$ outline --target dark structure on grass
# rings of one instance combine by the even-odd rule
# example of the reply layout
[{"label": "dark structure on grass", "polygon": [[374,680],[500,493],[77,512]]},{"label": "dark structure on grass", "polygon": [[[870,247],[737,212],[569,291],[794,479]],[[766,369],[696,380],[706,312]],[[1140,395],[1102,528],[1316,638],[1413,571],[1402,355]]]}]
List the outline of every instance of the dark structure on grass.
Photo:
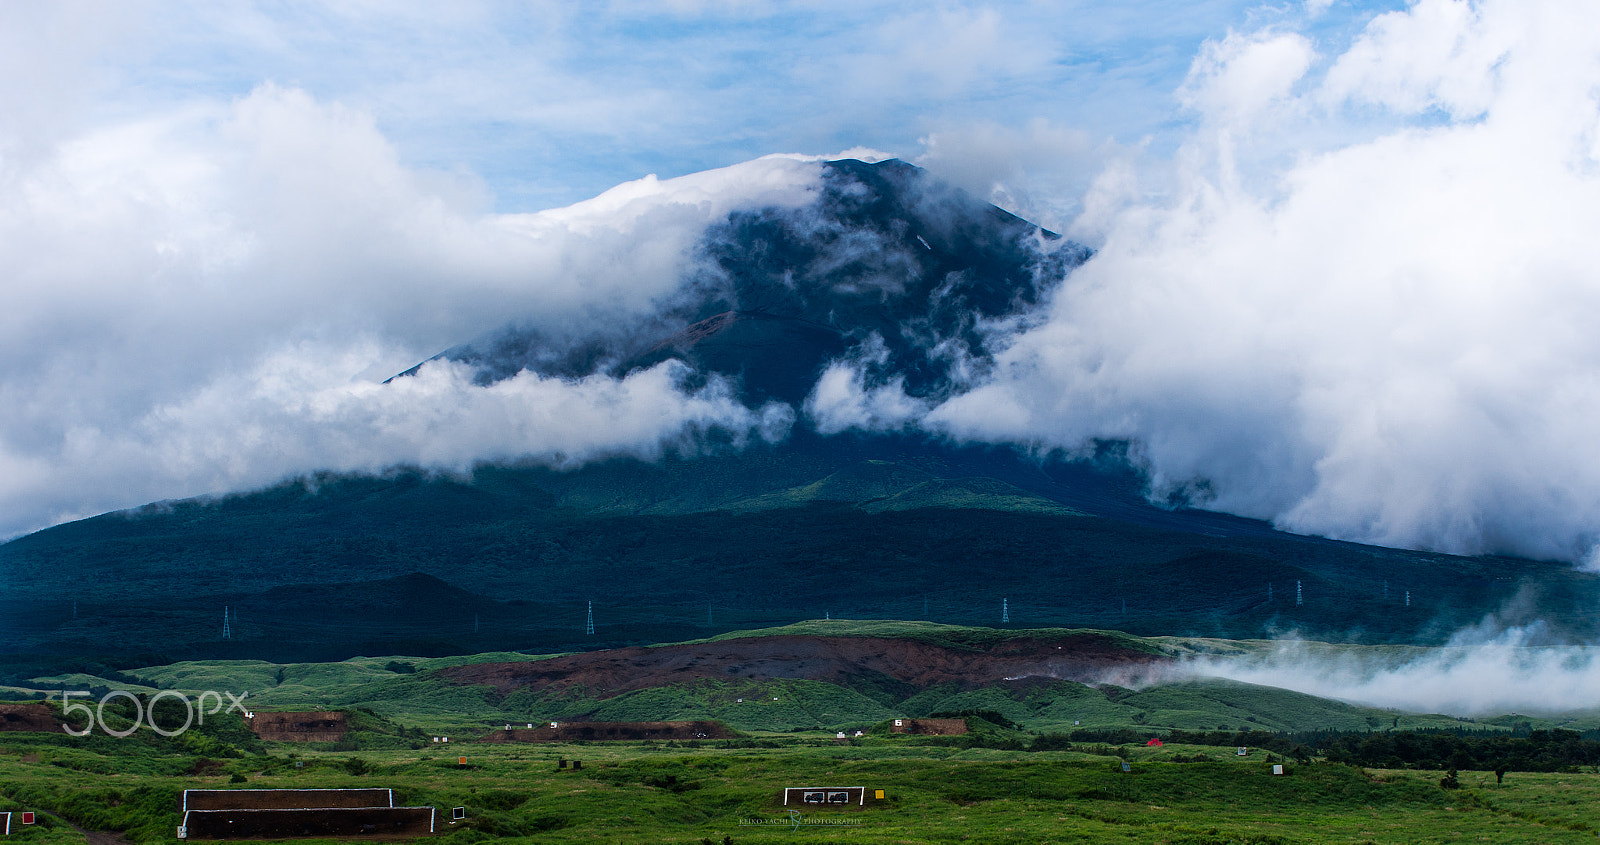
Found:
[{"label": "dark structure on grass", "polygon": [[882,799],[882,790],[869,791],[867,788],[858,786],[840,787],[826,786],[810,786],[808,787],[789,787],[784,790],[782,804],[791,807],[796,806],[816,808],[839,808],[864,806],[867,798]]},{"label": "dark structure on grass", "polygon": [[184,790],[182,801],[183,820],[178,830],[178,838],[213,840],[349,837],[378,838],[413,838],[434,833],[436,814],[434,807],[394,807],[392,789],[371,789],[284,789]]}]

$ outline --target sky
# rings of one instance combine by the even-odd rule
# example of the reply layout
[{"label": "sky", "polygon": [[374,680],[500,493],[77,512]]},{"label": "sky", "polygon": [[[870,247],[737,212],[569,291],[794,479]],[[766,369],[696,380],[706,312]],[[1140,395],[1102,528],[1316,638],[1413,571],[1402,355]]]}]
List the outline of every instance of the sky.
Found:
[{"label": "sky", "polygon": [[1512,553],[1600,567],[1600,337],[1592,328],[1600,297],[1600,9],[1587,0],[1034,3],[616,3],[67,2],[0,6],[0,538],[149,501],[249,489],[317,470],[376,471],[399,463],[459,471],[483,460],[530,459],[567,467],[604,455],[655,456],[712,430],[751,441],[780,439],[807,407],[745,408],[720,382],[686,393],[669,364],[623,378],[547,379],[530,372],[488,387],[445,362],[387,386],[384,378],[514,317],[562,326],[645,315],[682,280],[698,232],[735,209],[807,203],[828,156],[898,157],[1098,250],[1034,319],[1006,339],[990,378],[937,407],[869,391],[842,363],[828,372],[829,428],[893,427],[1070,452],[1099,437],[1130,439],[1159,497],[1174,492],[1294,531],[1455,553]]}]

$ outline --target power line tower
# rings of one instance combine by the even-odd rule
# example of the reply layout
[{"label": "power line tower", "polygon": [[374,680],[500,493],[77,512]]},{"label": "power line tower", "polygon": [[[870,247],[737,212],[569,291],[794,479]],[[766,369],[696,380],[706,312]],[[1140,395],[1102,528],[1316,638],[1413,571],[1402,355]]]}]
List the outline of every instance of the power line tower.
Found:
[{"label": "power line tower", "polygon": [[1298,580],[1296,582],[1296,593],[1295,604],[1297,608],[1303,605],[1302,582]]},{"label": "power line tower", "polygon": [[592,610],[592,600],[588,602],[588,609],[586,623],[586,634],[591,635],[595,634]]},{"label": "power line tower", "polygon": [[231,635],[230,612],[229,607],[225,605],[224,614],[224,621],[222,634],[222,638],[226,640],[231,640]]},{"label": "power line tower", "polygon": [[1008,599],[1003,598],[1002,611],[1002,623],[1009,623]]}]

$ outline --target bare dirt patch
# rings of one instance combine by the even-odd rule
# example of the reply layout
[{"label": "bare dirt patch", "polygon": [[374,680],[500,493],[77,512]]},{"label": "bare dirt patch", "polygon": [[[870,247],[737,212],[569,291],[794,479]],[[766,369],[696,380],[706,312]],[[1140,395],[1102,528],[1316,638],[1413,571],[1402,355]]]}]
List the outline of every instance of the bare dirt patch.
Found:
[{"label": "bare dirt patch", "polygon": [[967,721],[963,718],[924,718],[922,719],[897,719],[891,728],[892,732],[922,735],[963,735],[969,732]]},{"label": "bare dirt patch", "polygon": [[0,731],[59,732],[62,724],[48,705],[41,703],[27,704],[0,704]]},{"label": "bare dirt patch", "polygon": [[440,674],[459,683],[492,686],[504,694],[523,687],[555,691],[581,686],[592,697],[607,698],[631,691],[686,683],[701,679],[744,680],[802,679],[841,683],[862,676],[888,677],[919,688],[945,684],[975,687],[1034,678],[1095,682],[1112,671],[1156,663],[1165,659],[1127,647],[1107,637],[1086,634],[1054,639],[1021,638],[1003,641],[987,649],[958,648],[899,638],[782,636],[736,639],[707,643],[613,649],[534,661],[472,664],[440,670]]},{"label": "bare dirt patch", "polygon": [[348,727],[344,713],[335,711],[285,712],[264,712],[256,711],[253,718],[247,720],[258,737],[265,741],[312,742],[338,742],[343,740]]}]

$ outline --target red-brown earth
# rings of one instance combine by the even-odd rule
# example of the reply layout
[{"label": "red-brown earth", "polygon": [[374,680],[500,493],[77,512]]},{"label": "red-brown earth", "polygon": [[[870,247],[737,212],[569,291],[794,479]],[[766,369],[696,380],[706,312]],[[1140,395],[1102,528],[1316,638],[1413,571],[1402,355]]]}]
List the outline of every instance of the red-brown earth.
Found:
[{"label": "red-brown earth", "polygon": [[703,643],[612,649],[539,660],[464,665],[440,670],[440,674],[462,684],[491,686],[503,694],[525,687],[544,692],[580,687],[590,696],[606,699],[627,692],[710,679],[737,681],[800,679],[839,683],[864,676],[887,676],[919,689],[944,684],[974,688],[1008,680],[1052,678],[1090,683],[1102,681],[1121,672],[1164,662],[1166,658],[1129,647],[1109,637],[1083,633],[1055,639],[1021,638],[1002,641],[984,649],[947,646],[900,638],[779,636],[734,639]]},{"label": "red-brown earth", "polygon": [[249,722],[250,727],[260,739],[270,741],[309,742],[338,742],[344,739],[348,727],[344,713],[336,711],[284,712],[265,712],[257,711]]},{"label": "red-brown earth", "polygon": [[27,704],[0,704],[0,731],[60,732],[62,724],[48,705],[41,703]]}]

